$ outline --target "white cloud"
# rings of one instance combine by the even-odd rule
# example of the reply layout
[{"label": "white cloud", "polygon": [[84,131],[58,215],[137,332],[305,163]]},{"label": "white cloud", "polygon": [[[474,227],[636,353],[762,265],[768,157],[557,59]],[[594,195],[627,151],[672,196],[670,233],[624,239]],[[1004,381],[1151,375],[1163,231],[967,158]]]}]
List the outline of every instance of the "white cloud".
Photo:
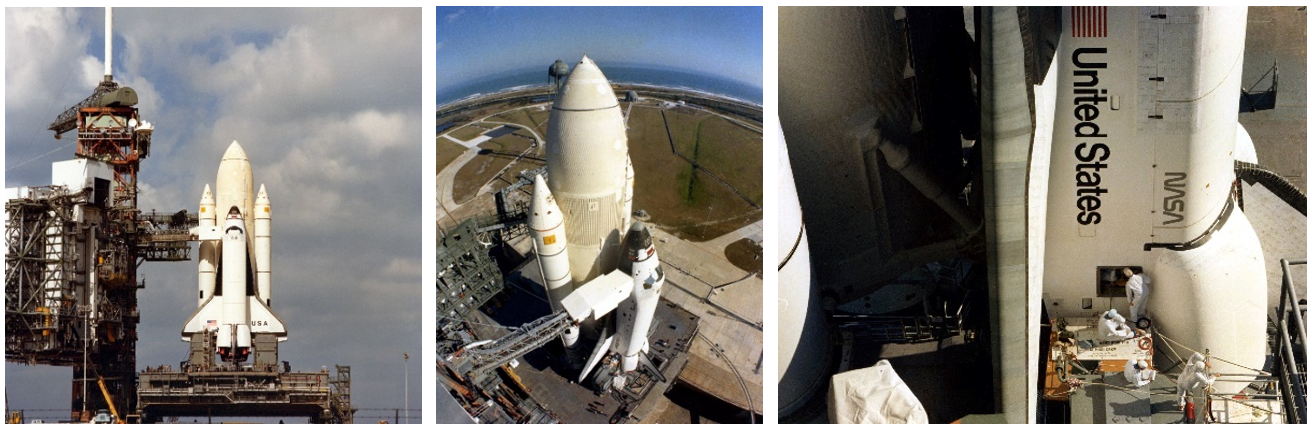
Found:
[{"label": "white cloud", "polygon": [[[399,403],[401,377],[374,356],[376,351],[419,351],[420,145],[421,9],[125,9],[115,10],[116,34],[127,48],[115,53],[115,79],[138,90],[142,116],[157,125],[150,157],[142,162],[139,206],[146,209],[195,211],[203,185],[214,182],[220,157],[231,141],[239,139],[251,159],[256,185],[267,184],[273,206],[275,308],[288,324],[293,336],[279,352],[299,370],[335,363],[353,365],[358,372],[379,375],[356,385],[357,407]],[[53,141],[45,127],[57,114],[88,95],[104,70],[88,36],[100,31],[100,13],[47,9],[6,9],[6,154],[11,166],[26,148],[29,156],[45,153],[71,140]],[[140,294],[142,315],[138,353],[141,366],[174,362],[186,345],[177,340],[177,329],[194,307],[195,263],[147,263],[139,272],[148,282],[148,292]],[[72,157],[71,149],[24,166],[26,185],[40,185],[49,180],[48,162]],[[26,408],[57,408],[68,399],[66,391],[53,393],[56,402]],[[46,383],[68,387],[67,370]]]},{"label": "white cloud", "polygon": [[[41,106],[49,104],[49,97],[68,94],[71,89],[83,86],[89,81],[93,85],[103,68],[97,64],[93,70],[85,64],[89,61],[98,63],[95,58],[82,53],[90,37],[69,30],[77,25],[78,13],[72,10],[8,8],[6,12],[6,92],[9,99],[28,106]],[[70,64],[78,67],[69,68]]]}]

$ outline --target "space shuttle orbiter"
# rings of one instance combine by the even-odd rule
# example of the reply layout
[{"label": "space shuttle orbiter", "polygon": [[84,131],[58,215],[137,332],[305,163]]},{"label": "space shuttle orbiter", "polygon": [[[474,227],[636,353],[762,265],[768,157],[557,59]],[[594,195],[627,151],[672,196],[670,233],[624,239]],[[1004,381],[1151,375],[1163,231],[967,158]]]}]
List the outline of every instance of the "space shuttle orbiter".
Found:
[{"label": "space shuttle orbiter", "polygon": [[[578,324],[561,335],[575,368],[581,368],[580,382],[608,355],[617,355],[610,379],[617,380],[640,365],[648,348],[647,337],[652,325],[664,277],[649,230],[643,223],[631,221],[634,174],[629,156],[625,125],[613,90],[602,71],[585,55],[569,74],[553,104],[548,131],[546,162],[550,181],[536,176],[529,216],[530,231],[553,311],[567,311]],[[581,362],[582,338],[596,341],[586,362]]]},{"label": "space shuttle orbiter", "polygon": [[[1115,283],[1123,266],[1147,273],[1153,278],[1147,312],[1161,339],[1217,356],[1249,368],[1262,368],[1266,346],[1266,275],[1262,249],[1253,228],[1238,203],[1235,158],[1241,153],[1254,153],[1247,134],[1238,122],[1246,14],[1245,8],[1152,7],[1066,7],[1062,9],[1063,29],[1053,66],[1055,107],[1051,130],[1051,160],[1048,185],[1042,302],[1051,317],[1091,317],[1113,308],[1129,314],[1124,289]],[[1225,364],[1218,372],[1242,373],[1241,368]]]},{"label": "space shuttle orbiter", "polygon": [[199,262],[198,308],[184,325],[181,333],[183,341],[193,341],[196,335],[215,334],[215,350],[226,362],[244,362],[252,351],[253,341],[267,340],[286,341],[287,332],[282,321],[271,309],[271,255],[270,204],[265,188],[261,186],[258,195],[254,191],[250,163],[242,147],[235,140],[225,153],[219,167],[214,194],[207,184],[201,199],[197,235],[200,241]]}]

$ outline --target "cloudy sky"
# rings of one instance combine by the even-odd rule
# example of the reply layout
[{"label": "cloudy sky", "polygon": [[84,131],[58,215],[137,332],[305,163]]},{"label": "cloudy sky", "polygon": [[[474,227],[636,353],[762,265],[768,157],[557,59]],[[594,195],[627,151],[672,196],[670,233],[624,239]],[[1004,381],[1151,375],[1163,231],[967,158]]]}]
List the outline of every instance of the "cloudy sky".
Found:
[{"label": "cloudy sky", "polygon": [[[141,163],[139,207],[146,209],[196,211],[204,185],[213,183],[222,154],[233,140],[240,141],[250,158],[256,183],[266,183],[273,209],[273,307],[289,327],[290,339],[280,346],[281,357],[299,371],[340,364],[353,366],[353,405],[362,408],[403,407],[403,352],[420,355],[420,242],[421,42],[421,9],[115,9],[114,80],[138,90],[142,117],[156,125],[150,157]],[[50,162],[74,158],[71,133],[56,141],[46,128],[61,111],[87,97],[103,74],[103,9],[12,9],[5,10],[5,187],[50,184]],[[152,262],[139,269],[147,287],[139,294],[141,319],[137,366],[175,364],[186,358],[187,345],[177,339],[181,326],[195,308],[196,268],[195,262]],[[4,365],[10,408],[67,408],[72,368]],[[414,358],[410,368],[410,405],[417,420],[420,408],[420,363]],[[359,415],[392,414],[388,412],[362,411]]]},{"label": "cloudy sky", "polygon": [[440,76],[438,90],[447,85],[458,85],[493,74],[530,67],[546,67],[559,58],[572,65],[584,53],[602,63],[628,62],[697,71],[760,87],[762,82],[763,20],[762,7],[438,7],[436,12],[437,34],[437,65]]}]

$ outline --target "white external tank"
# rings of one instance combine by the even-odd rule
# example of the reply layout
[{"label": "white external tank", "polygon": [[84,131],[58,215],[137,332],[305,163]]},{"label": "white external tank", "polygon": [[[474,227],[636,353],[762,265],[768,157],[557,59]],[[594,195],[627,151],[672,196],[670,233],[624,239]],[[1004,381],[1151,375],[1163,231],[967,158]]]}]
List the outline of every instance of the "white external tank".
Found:
[{"label": "white external tank", "polygon": [[581,284],[616,269],[621,253],[623,227],[629,222],[629,214],[626,210],[626,168],[628,153],[626,132],[618,102],[608,81],[592,60],[584,56],[569,75],[552,107],[547,134],[546,161],[550,179],[548,185],[564,215],[566,234],[571,238],[567,246],[572,276],[575,284]]},{"label": "white external tank", "polygon": [[629,230],[631,222],[633,195],[634,179],[635,175],[630,157],[626,156],[626,185],[624,193],[624,202],[623,209],[625,223],[624,224],[622,230]]},{"label": "white external tank", "polygon": [[[243,231],[254,231],[254,218],[251,214],[254,207],[254,192],[253,174],[247,155],[237,141],[233,141],[225,152],[219,167],[214,188],[216,192],[214,196],[216,207],[224,213],[218,214],[217,218],[222,218],[230,207],[238,207],[244,220]],[[253,245],[250,245],[248,251],[253,251]]]},{"label": "white external tank", "polygon": [[802,405],[823,386],[828,377],[827,370],[830,351],[827,329],[811,269],[807,237],[783,133],[780,128],[779,133],[778,193],[779,211],[776,241],[778,268],[779,407],[781,415],[788,415]]}]

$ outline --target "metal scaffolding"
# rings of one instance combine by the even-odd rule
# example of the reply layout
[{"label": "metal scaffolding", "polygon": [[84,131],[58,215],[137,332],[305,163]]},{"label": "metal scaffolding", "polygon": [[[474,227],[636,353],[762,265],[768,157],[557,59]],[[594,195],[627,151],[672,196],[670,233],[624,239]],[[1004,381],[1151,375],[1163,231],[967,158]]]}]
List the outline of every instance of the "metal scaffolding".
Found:
[{"label": "metal scaffolding", "polygon": [[69,131],[77,131],[77,159],[55,163],[52,167],[54,185],[17,188],[17,198],[6,202],[6,360],[31,365],[73,366],[71,419],[86,422],[99,409],[131,410],[136,393],[137,290],[145,287],[137,279],[137,269],[143,261],[188,261],[190,230],[198,222],[184,211],[168,215],[143,215],[137,207],[137,179],[141,160],[148,155],[153,127],[140,119],[135,90],[120,86],[107,76],[88,98],[61,114],[50,127],[57,138]]},{"label": "metal scaffolding", "polygon": [[502,275],[496,263],[488,254],[486,249],[479,243],[477,223],[472,219],[467,219],[451,230],[441,240],[438,247],[436,260],[439,271],[437,285],[437,314],[445,320],[462,320],[503,289]]},{"label": "metal scaffolding", "polygon": [[319,372],[289,372],[282,368],[269,368],[265,370],[239,369],[173,371],[168,367],[150,368],[140,374],[140,382],[137,412],[143,424],[158,422],[167,417],[197,416],[212,417],[308,417],[312,423],[352,423],[354,411],[350,405],[351,375],[349,366],[336,365],[336,376],[330,375],[326,367]]}]

